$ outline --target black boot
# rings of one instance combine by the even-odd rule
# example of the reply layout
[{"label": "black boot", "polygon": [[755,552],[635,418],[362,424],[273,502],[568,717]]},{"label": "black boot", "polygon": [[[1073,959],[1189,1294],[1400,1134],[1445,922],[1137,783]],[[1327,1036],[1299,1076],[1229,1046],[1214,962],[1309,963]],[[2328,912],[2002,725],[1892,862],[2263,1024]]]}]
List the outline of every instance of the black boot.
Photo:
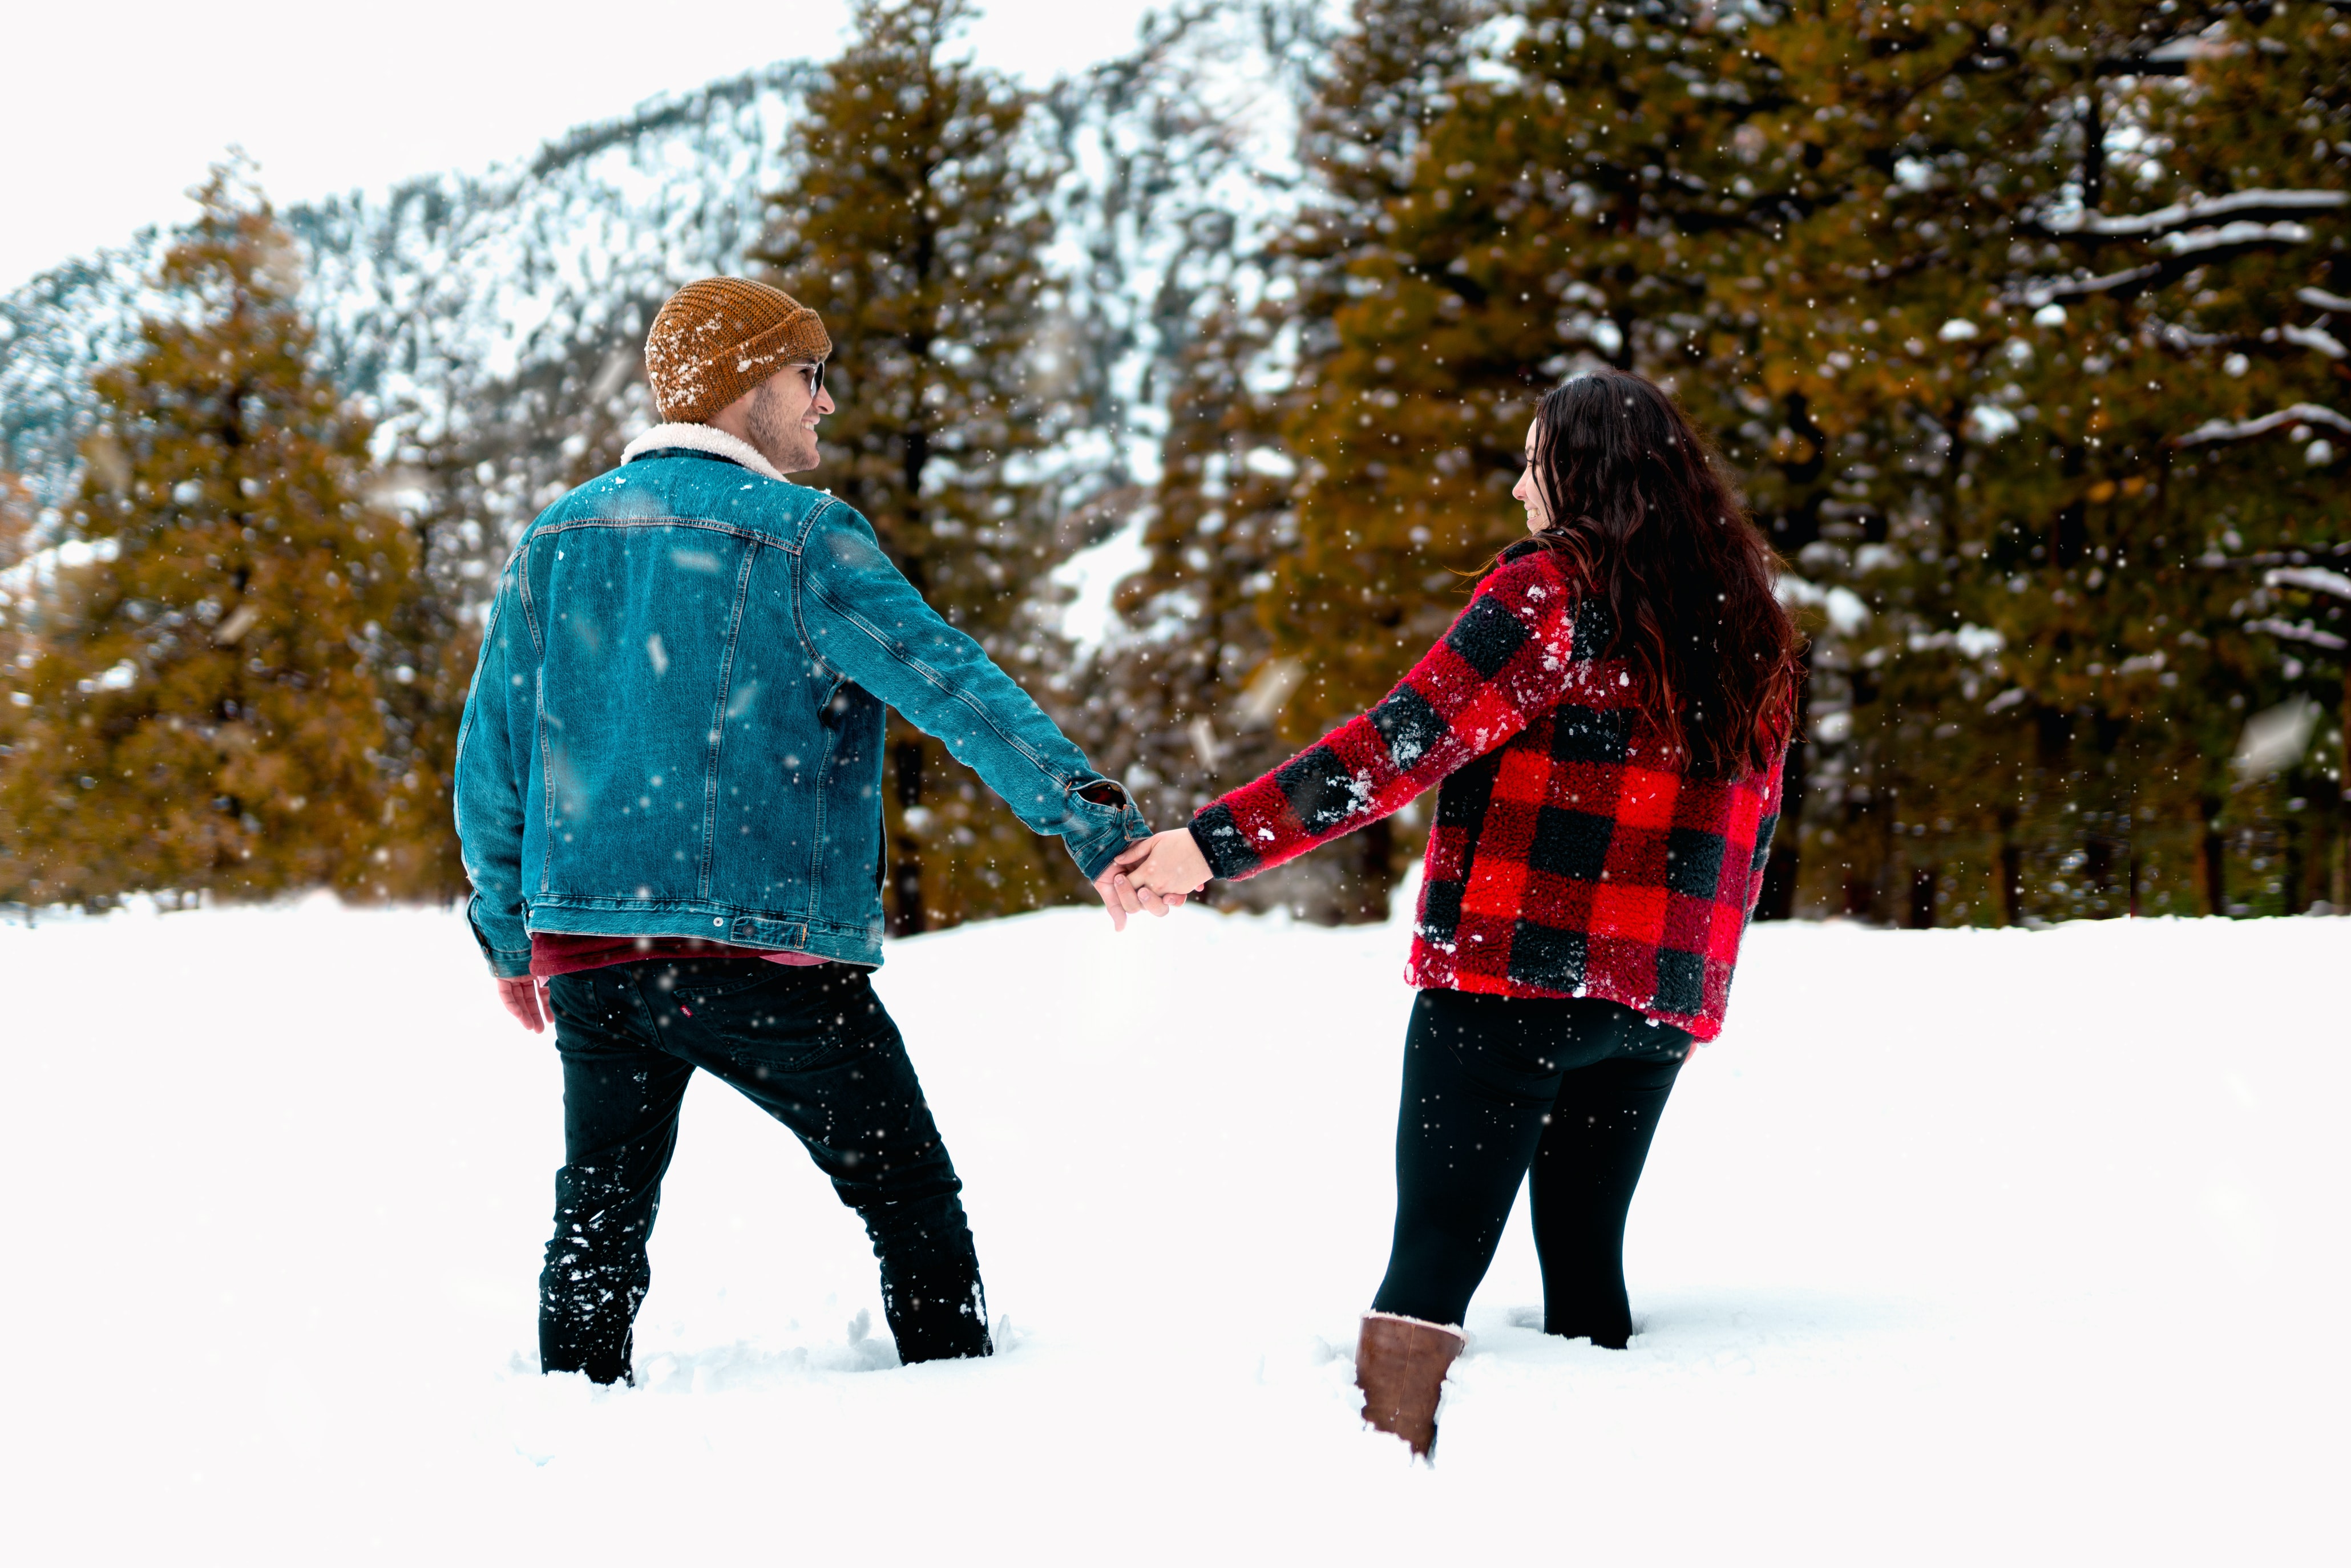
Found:
[{"label": "black boot", "polygon": [[641,1246],[599,1245],[605,1240],[583,1230],[550,1242],[540,1279],[539,1347],[543,1373],[583,1372],[598,1384],[632,1382],[632,1328],[634,1316],[649,1289],[650,1272]]},{"label": "black boot", "polygon": [[884,1312],[903,1364],[991,1355],[993,1351],[985,1297],[975,1260],[933,1260],[928,1267],[898,1270],[885,1267],[883,1283]]},{"label": "black boot", "polygon": [[633,1324],[618,1313],[597,1313],[583,1323],[570,1323],[543,1312],[540,1320],[540,1353],[543,1373],[582,1372],[597,1384],[633,1383],[632,1353]]}]

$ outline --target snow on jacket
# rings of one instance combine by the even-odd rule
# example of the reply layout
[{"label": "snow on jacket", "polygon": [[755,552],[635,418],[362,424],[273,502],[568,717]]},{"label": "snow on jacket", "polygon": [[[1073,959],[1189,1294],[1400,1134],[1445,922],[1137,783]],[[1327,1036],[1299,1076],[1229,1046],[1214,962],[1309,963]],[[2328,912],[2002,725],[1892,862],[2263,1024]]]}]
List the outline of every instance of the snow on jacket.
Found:
[{"label": "snow on jacket", "polygon": [[1605,602],[1580,595],[1555,552],[1530,540],[1510,549],[1443,637],[1380,704],[1267,774],[1202,809],[1190,828],[1216,875],[1244,878],[1395,811],[1440,780],[1407,976],[1413,986],[1524,997],[1593,996],[1614,1000],[1708,1040],[1719,1033],[1740,940],[1755,904],[1781,800],[1781,760],[1765,774],[1729,781],[1692,776],[1638,711],[1625,665],[1599,656],[1612,631]]}]

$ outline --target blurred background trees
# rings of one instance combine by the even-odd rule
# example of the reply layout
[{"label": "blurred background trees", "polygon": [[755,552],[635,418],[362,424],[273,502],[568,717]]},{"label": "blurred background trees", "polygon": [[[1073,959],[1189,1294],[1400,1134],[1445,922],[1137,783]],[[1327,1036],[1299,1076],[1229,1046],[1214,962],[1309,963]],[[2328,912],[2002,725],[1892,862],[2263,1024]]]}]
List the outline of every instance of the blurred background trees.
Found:
[{"label": "blurred background trees", "polygon": [[[2340,706],[2342,601],[2315,570],[2344,554],[2344,346],[2330,329],[2345,306],[2343,59],[2351,27],[2333,8],[1833,4],[1797,7],[1541,3],[1478,11],[1360,2],[1304,116],[1308,215],[1268,256],[1300,282],[1226,386],[1280,362],[1286,383],[1224,415],[1221,473],[1298,471],[1280,515],[1291,533],[1256,599],[1263,659],[1192,700],[1238,709],[1253,673],[1306,672],[1283,738],[1305,739],[1374,701],[1458,602],[1461,579],[1518,527],[1505,496],[1534,394],[1586,363],[1634,368],[1675,388],[1742,476],[1815,635],[1795,831],[1774,854],[1765,909],[1927,925],[2127,913],[2292,911],[2344,896],[2341,728],[2312,716]],[[1403,845],[1356,862],[1357,910],[1372,915]],[[1172,577],[1198,525],[1171,529],[1157,569]]]},{"label": "blurred background trees", "polygon": [[[836,345],[827,379],[840,409],[825,424],[826,462],[814,478],[865,514],[894,562],[945,618],[979,641],[1016,680],[1037,685],[1063,661],[1051,625],[1038,614],[1057,528],[1033,456],[1050,444],[1059,418],[1039,340],[1050,282],[1044,256],[1055,227],[1049,200],[1063,172],[1049,150],[1023,134],[1038,101],[1008,78],[949,57],[970,8],[965,0],[862,0],[852,12],[856,38],[808,99],[793,138],[794,183],[772,200],[775,226],[761,256],[779,287],[818,308]],[[887,910],[891,933],[910,936],[955,920],[1027,910],[1071,891],[1058,846],[1038,840],[943,746],[893,714],[886,743],[884,792]]]},{"label": "blurred background trees", "polygon": [[[1604,4],[1585,0],[1193,0],[1155,18],[1134,55],[1036,92],[959,58],[963,0],[866,4],[841,60],[747,77],[562,140],[470,217],[464,191],[276,219],[218,179],[111,352],[64,305],[95,287],[71,268],[0,304],[0,898],[100,901],[129,890],[254,895],[299,884],[408,897],[450,885],[443,779],[488,572],[535,509],[607,465],[646,416],[636,350],[649,308],[686,277],[757,267],[823,312],[838,344],[823,484],[871,516],[899,564],[1170,823],[1376,700],[1459,608],[1478,570],[1522,525],[1507,496],[1533,399],[1561,378],[1604,363],[1660,379],[1712,434],[1790,569],[1784,590],[1813,633],[1805,716],[1763,912],[1923,925],[2351,906],[2342,732],[2351,714],[2351,15],[2330,4]],[[903,934],[1079,895],[1072,874],[935,746],[893,727],[885,805],[891,926]],[[1380,918],[1423,831],[1414,813],[1217,897],[1332,921]],[[625,152],[661,196],[580,195],[567,183]],[[528,295],[492,314],[547,324],[519,340],[466,325],[467,291]],[[577,279],[546,256],[635,257]]]},{"label": "blurred background trees", "polygon": [[309,365],[310,332],[292,305],[297,256],[266,204],[224,168],[197,193],[202,214],[168,256],[155,284],[189,303],[188,315],[151,318],[141,353],[95,378],[100,411],[71,522],[75,549],[59,551],[16,648],[8,768],[0,777],[0,895],[25,903],[107,904],[130,892],[251,897],[321,885],[360,897],[447,895],[457,883],[445,847],[444,749],[419,733],[433,705],[397,695],[440,662],[409,639],[439,630],[440,619],[419,606],[416,546],[396,520],[371,513],[360,497],[369,430]]}]

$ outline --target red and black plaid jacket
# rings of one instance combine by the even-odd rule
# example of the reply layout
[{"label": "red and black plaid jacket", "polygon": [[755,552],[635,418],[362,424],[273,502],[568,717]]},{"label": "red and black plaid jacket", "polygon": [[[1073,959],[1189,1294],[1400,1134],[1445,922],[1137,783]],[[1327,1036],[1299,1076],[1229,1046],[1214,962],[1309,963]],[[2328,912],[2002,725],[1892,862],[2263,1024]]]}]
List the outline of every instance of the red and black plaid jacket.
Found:
[{"label": "red and black plaid jacket", "polygon": [[1395,811],[1441,780],[1407,977],[1414,986],[1530,997],[1593,996],[1614,1000],[1708,1040],[1719,1032],[1740,940],[1754,905],[1781,800],[1781,768],[1733,782],[1689,776],[1636,711],[1626,669],[1598,655],[1611,634],[1605,603],[1582,597],[1552,551],[1531,541],[1508,551],[1446,634],[1381,703],[1272,771],[1202,809],[1190,828],[1217,876],[1243,878]]}]

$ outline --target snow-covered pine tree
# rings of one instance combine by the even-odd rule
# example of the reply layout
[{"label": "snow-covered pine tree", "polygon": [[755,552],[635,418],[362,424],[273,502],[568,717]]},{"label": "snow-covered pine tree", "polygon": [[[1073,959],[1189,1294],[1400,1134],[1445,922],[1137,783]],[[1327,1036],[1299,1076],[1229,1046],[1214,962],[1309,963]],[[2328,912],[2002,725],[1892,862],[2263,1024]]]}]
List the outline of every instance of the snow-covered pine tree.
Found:
[{"label": "snow-covered pine tree", "polygon": [[2199,564],[2237,538],[2287,550],[2343,537],[2332,446],[2214,462],[2259,414],[2327,396],[2341,352],[2305,292],[2331,275],[2317,248],[2342,235],[2341,26],[2329,12],[2118,5],[1847,7],[1756,27],[1748,45],[1783,73],[1780,99],[1749,121],[1760,180],[1790,216],[1781,233],[1750,231],[1718,286],[1754,286],[1752,358],[1763,392],[1807,418],[1771,437],[1817,444],[1825,463],[1816,525],[1782,536],[1837,616],[1823,636],[1814,705],[1827,754],[1814,769],[1811,905],[1917,923],[2260,906],[2227,891],[2249,871],[2288,909],[2307,901],[2307,878],[2289,865],[2311,820],[2287,807],[2307,789],[2247,788],[2228,761],[2245,717],[2283,696],[2274,646],[2243,632],[2261,589]]},{"label": "snow-covered pine tree", "polygon": [[[2192,776],[2203,824],[2204,905],[2211,910],[2294,913],[2320,899],[2351,909],[2351,800],[2344,793],[2346,731],[2315,717],[2332,708],[2351,725],[2351,16],[2334,5],[2233,7],[2188,49],[2185,79],[2144,78],[2120,107],[2124,140],[2136,144],[2143,120],[2147,153],[2128,162],[2133,182],[2150,162],[2164,172],[2108,209],[2126,215],[2074,230],[2137,229],[2092,241],[2080,260],[2094,277],[2154,264],[2146,291],[2110,319],[2152,346],[2147,375],[2168,392],[2125,437],[2161,445],[2145,490],[2128,497],[2129,476],[2104,476],[2085,497],[2095,551],[2098,509],[2141,508],[2129,552],[2178,579],[2200,623],[2178,612],[2160,648],[2177,682],[2155,719],[2202,742],[2199,774],[2167,780],[2173,799],[2185,801]],[[2248,716],[2302,709],[2307,748],[2262,768],[2250,756]],[[2109,346],[2108,388],[2136,370]],[[2192,732],[2183,694],[2204,688]],[[2122,301],[2129,287],[2097,291]]]},{"label": "snow-covered pine tree", "polygon": [[1309,476],[1298,507],[1298,543],[1269,602],[1278,651],[1315,671],[1290,711],[1295,729],[1308,736],[1374,701],[1460,607],[1476,570],[1522,526],[1510,498],[1523,428],[1541,384],[1594,359],[1670,379],[1705,337],[1704,236],[1724,225],[1701,201],[1710,183],[1688,171],[1728,161],[1735,102],[1702,91],[1709,80],[1740,76],[1744,59],[1708,6],[1536,4],[1492,19],[1469,5],[1366,7],[1310,123],[1333,202],[1294,248],[1307,278],[1314,355],[1283,408],[1285,434]]},{"label": "snow-covered pine tree", "polygon": [[[1026,131],[1035,98],[1008,78],[956,59],[953,42],[972,11],[966,0],[857,0],[853,40],[810,95],[789,151],[793,180],[772,202],[774,226],[762,254],[778,285],[820,311],[837,346],[827,380],[841,405],[823,431],[828,461],[811,476],[870,517],[893,559],[944,617],[980,641],[1014,678],[1037,683],[1057,662],[1035,609],[1057,559],[1047,494],[1022,460],[1050,444],[1056,420],[1035,339],[1050,282],[1043,256],[1054,235],[1050,199],[1061,172],[1043,142]],[[889,922],[901,936],[1082,894],[1070,870],[938,745],[893,716],[884,788]]]},{"label": "snow-covered pine tree", "polygon": [[1750,214],[1712,268],[1714,295],[1738,328],[1730,447],[1755,476],[1754,499],[1802,574],[1792,585],[1828,610],[1814,650],[1802,902],[1810,909],[1916,924],[2022,917],[2039,802],[2076,800],[2085,779],[2047,791],[2040,772],[2053,757],[2037,716],[1986,703],[1995,691],[2005,633],[1978,618],[1986,571],[1980,527],[1997,485],[2030,444],[1992,449],[2018,423],[1994,398],[2019,365],[2009,344],[1978,327],[1982,308],[2016,271],[2020,223],[2064,198],[2082,85],[2133,41],[2131,7],[1982,8],[1959,5],[1886,10],[1854,5],[1775,16],[1741,41],[1774,90],[1758,95],[1736,134]]},{"label": "snow-covered pine tree", "polygon": [[[1520,11],[1502,56],[1467,74],[1352,273],[1313,459],[1288,613],[1285,647],[1330,646],[1360,612],[1366,665],[1333,716],[1373,692],[1384,621],[1443,608],[1405,579],[1416,527],[1441,538],[1510,471],[1529,371],[1549,379],[1590,354],[1673,384],[1740,469],[1820,630],[1801,906],[1920,924],[2241,905],[2221,883],[2259,872],[2285,908],[2312,890],[2318,830],[2291,807],[2308,783],[2248,789],[2227,762],[2246,716],[2283,697],[2275,632],[2242,632],[2289,584],[2254,580],[2340,539],[2324,388],[2342,375],[2325,313],[2343,286],[2315,257],[2342,204],[2334,93],[2343,23],[2323,8],[2188,14],[2156,4],[2029,7],[1929,4],[1743,10],[1548,0]],[[2222,490],[2183,491],[2214,449],[2256,449]],[[2233,536],[2267,541],[2231,580],[2209,563]],[[2249,833],[2228,819],[2275,796],[2274,822]],[[2260,408],[2241,392],[2274,371],[2286,380]],[[2333,681],[2304,642],[2294,679]],[[2231,509],[2272,522],[2221,529]]]},{"label": "snow-covered pine tree", "polygon": [[22,725],[21,711],[31,700],[18,689],[23,674],[20,660],[29,663],[32,604],[28,571],[20,570],[29,552],[38,512],[32,491],[19,476],[0,470],[0,769],[14,756]]},{"label": "snow-covered pine tree", "polygon": [[414,676],[416,656],[398,641],[418,589],[414,547],[403,529],[361,503],[368,427],[310,368],[311,332],[293,307],[293,248],[241,169],[219,168],[197,195],[203,213],[169,252],[154,285],[186,309],[147,319],[137,355],[95,378],[100,417],[53,577],[44,580],[30,664],[11,674],[26,700],[0,783],[0,898],[103,904],[131,892],[244,898],[319,885],[362,897],[439,893],[447,889],[446,802],[409,768],[413,738],[386,723],[389,694]]},{"label": "snow-covered pine tree", "polygon": [[[1430,125],[1450,104],[1474,28],[1490,9],[1476,0],[1357,0],[1316,72],[1301,120],[1300,156],[1309,184],[1299,219],[1268,246],[1262,297],[1204,333],[1173,408],[1149,574],[1126,591],[1130,604],[1186,601],[1197,633],[1167,670],[1202,776],[1231,787],[1376,700],[1442,629],[1451,612],[1431,593],[1457,583],[1409,534],[1421,520],[1397,513],[1383,476],[1419,458],[1389,449],[1416,414],[1359,432],[1356,359],[1349,323],[1390,245],[1388,206],[1415,177]],[[1385,919],[1393,881],[1416,847],[1410,820],[1376,823],[1273,889],[1309,914],[1345,921]],[[1398,376],[1453,413],[1443,370],[1416,363]],[[1458,517],[1447,531],[1460,565],[1474,564],[1476,547],[1461,548]]]},{"label": "snow-covered pine tree", "polygon": [[[1279,443],[1279,390],[1290,381],[1295,351],[1294,278],[1275,283],[1277,242],[1295,214],[1301,193],[1282,120],[1330,47],[1311,6],[1286,4],[1200,8],[1176,16],[1157,40],[1116,68],[1128,76],[1113,94],[1128,124],[1107,127],[1105,214],[1132,226],[1153,265],[1146,329],[1153,348],[1138,400],[1165,413],[1156,444],[1157,480],[1140,492],[1145,565],[1118,587],[1119,628],[1073,679],[1078,723],[1099,757],[1134,785],[1154,821],[1179,822],[1217,794],[1276,765],[1290,749],[1273,724],[1299,677],[1296,662],[1274,660],[1262,605],[1276,557],[1294,541],[1290,499],[1298,469]],[[1313,857],[1211,895],[1225,903],[1333,921],[1360,904],[1336,857]],[[1261,54],[1265,74],[1255,78],[1234,67],[1244,41]]]}]

